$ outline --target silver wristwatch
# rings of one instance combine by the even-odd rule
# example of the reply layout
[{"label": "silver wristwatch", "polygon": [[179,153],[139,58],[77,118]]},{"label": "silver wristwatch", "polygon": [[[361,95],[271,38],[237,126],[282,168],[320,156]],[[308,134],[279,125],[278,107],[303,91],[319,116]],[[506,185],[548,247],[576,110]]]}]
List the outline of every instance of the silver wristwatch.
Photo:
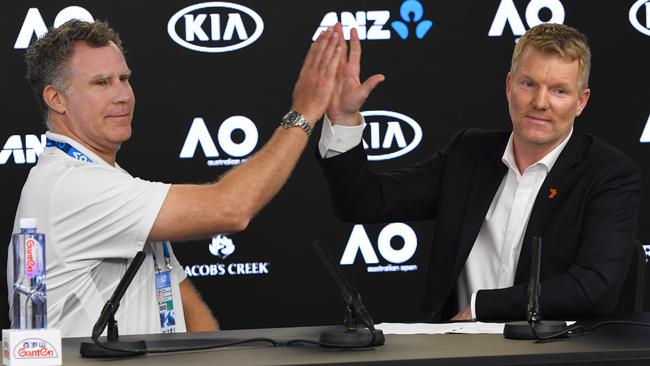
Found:
[{"label": "silver wristwatch", "polygon": [[309,137],[312,132],[312,128],[307,122],[303,115],[295,111],[290,111],[282,117],[280,125],[285,128],[298,127],[302,128],[306,132]]}]

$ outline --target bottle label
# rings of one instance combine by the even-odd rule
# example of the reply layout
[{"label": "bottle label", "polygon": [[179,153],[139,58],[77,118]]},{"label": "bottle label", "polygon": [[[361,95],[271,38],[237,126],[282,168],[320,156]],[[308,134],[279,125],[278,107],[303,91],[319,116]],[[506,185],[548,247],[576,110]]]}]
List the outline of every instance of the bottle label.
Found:
[{"label": "bottle label", "polygon": [[38,241],[33,238],[27,238],[25,242],[25,258],[26,276],[29,280],[37,276],[39,267],[38,264],[37,254],[38,245]]}]

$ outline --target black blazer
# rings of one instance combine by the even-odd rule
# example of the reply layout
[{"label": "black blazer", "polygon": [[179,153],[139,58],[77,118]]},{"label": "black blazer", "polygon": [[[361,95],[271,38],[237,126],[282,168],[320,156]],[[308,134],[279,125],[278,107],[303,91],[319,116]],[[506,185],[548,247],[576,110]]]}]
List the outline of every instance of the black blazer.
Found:
[{"label": "black blazer", "polygon": [[[641,188],[641,174],[639,168],[626,156],[595,137],[575,131],[539,190],[525,232],[513,287],[478,291],[476,301],[476,315],[479,320],[525,319],[532,236],[543,236],[540,307],[546,319],[568,319],[608,315],[614,311],[633,251]],[[422,309],[430,321],[446,321],[457,311],[455,293],[457,279],[471,250],[492,200],[507,170],[501,159],[511,131],[467,129],[457,134],[446,148],[423,161],[403,169],[377,174],[369,169],[366,156],[361,145],[336,157],[323,159],[317,154],[330,188],[331,197],[337,216],[343,221],[359,223],[424,220],[434,220],[434,236]]]}]

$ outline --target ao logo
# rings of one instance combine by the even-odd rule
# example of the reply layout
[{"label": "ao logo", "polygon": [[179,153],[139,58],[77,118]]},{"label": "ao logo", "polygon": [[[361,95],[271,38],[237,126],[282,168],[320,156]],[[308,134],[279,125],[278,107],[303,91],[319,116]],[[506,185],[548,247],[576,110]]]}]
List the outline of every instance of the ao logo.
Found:
[{"label": "ao logo", "polygon": [[20,135],[11,135],[6,141],[0,153],[0,165],[5,165],[11,156],[16,164],[35,163],[38,156],[43,151],[46,144],[46,135],[42,134],[40,137],[36,135],[25,135],[24,138],[25,143],[23,144],[22,139]]},{"label": "ao logo", "polygon": [[[364,138],[363,143],[364,147],[367,151],[369,161],[376,161],[393,159],[406,154],[418,146],[422,138],[422,129],[416,121],[406,115],[395,112],[380,110],[373,111],[364,111],[362,114],[366,120],[367,124],[366,130],[369,134],[370,139]],[[405,135],[405,131],[404,127],[408,127],[409,134]],[[407,144],[407,137],[411,139]]]},{"label": "ao logo", "polygon": [[[167,29],[170,36],[175,42],[183,47],[199,52],[216,53],[233,51],[250,45],[260,37],[265,27],[261,17],[254,11],[241,5],[225,2],[206,2],[183,8],[171,17],[168,23]],[[178,32],[179,28],[182,29],[183,39]],[[210,24],[204,29],[204,23]],[[209,36],[205,31],[209,29]]]},{"label": "ao logo", "polygon": [[[639,0],[634,3],[629,12],[629,19],[634,28],[640,32],[646,35],[650,36],[650,0]],[[646,9],[645,10],[645,26],[639,20],[639,14],[642,8]]]},{"label": "ao logo", "polygon": [[[525,16],[526,22],[530,28],[543,23],[564,23],[565,11],[562,3],[558,0],[531,0],[526,7]],[[515,36],[522,36],[526,30],[519,14],[512,0],[501,0],[494,19],[488,33],[489,36],[500,36],[503,34],[506,24],[509,23],[512,31]],[[543,8],[549,9],[551,13],[551,18],[545,22],[539,18],[540,12]]]},{"label": "ao logo", "polygon": [[649,116],[641,136],[640,141],[642,143],[650,143],[650,114]]},{"label": "ao logo", "polygon": [[[409,226],[403,223],[391,223],[382,229],[378,237],[378,249],[382,257],[388,261],[395,264],[404,263],[413,257],[417,248],[417,237],[413,229]],[[361,252],[363,258],[366,264],[375,264],[380,262],[366,232],[363,225],[358,224],[354,226],[340,262],[341,265],[349,265],[353,264],[358,252]],[[391,239],[398,236],[401,237],[404,243],[403,248],[396,250],[391,245]]]},{"label": "ao logo", "polygon": [[[47,27],[40,12],[37,8],[30,8],[28,11],[14,46],[15,49],[27,49],[33,36],[39,37],[47,32]],[[94,22],[94,19],[91,13],[87,10],[78,6],[70,6],[63,9],[56,15],[53,26],[57,27],[69,20],[74,19],[78,19],[90,22]]]},{"label": "ao logo", "polygon": [[[254,123],[246,117],[242,116],[233,116],[226,119],[218,129],[217,138],[218,143],[225,153],[233,157],[242,157],[251,153],[257,145],[258,139],[258,131]],[[193,158],[198,145],[200,145],[204,153],[205,157],[210,158],[218,157],[219,153],[210,133],[203,119],[197,116],[193,121],[179,156],[181,158]],[[243,131],[244,139],[240,142],[234,142],[232,134],[237,130]]]}]

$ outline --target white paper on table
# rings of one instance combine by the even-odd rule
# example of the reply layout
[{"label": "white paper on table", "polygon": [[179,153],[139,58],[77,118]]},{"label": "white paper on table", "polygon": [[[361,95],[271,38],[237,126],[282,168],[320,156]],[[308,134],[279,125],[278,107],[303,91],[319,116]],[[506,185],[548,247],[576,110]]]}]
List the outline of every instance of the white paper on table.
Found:
[{"label": "white paper on table", "polygon": [[[461,334],[503,334],[504,327],[504,323],[469,322],[456,322],[454,323],[381,323],[376,325],[376,328],[382,330],[384,334],[446,334],[450,333]],[[572,325],[576,321],[570,321],[567,325]]]}]

